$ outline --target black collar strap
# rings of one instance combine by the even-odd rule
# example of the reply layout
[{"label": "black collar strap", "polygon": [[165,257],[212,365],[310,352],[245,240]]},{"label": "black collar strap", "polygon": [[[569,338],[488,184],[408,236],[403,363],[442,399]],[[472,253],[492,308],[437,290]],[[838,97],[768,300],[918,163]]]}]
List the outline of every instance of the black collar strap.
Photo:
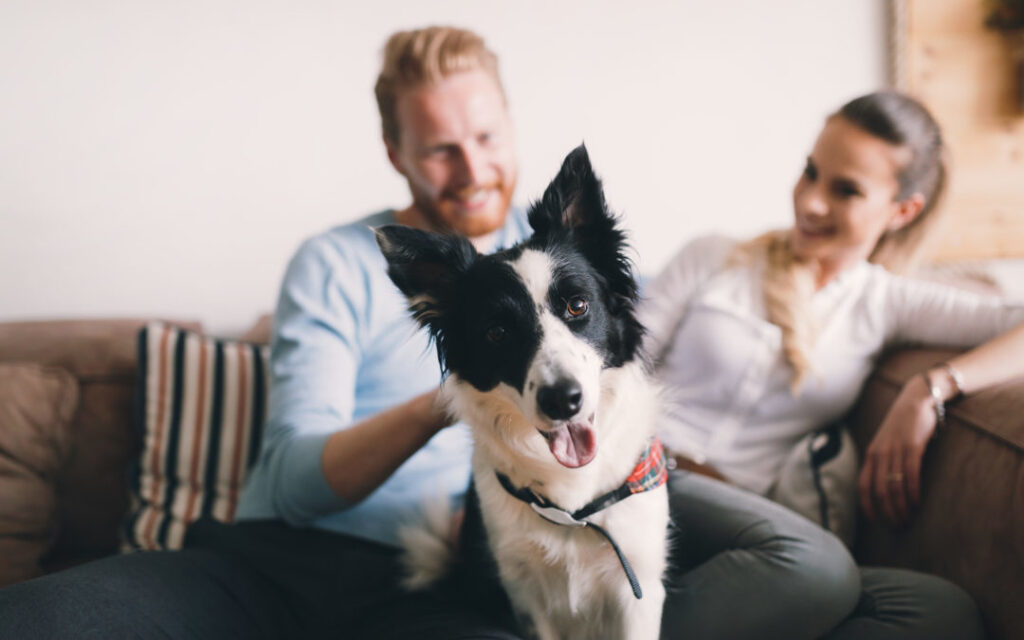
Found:
[{"label": "black collar strap", "polygon": [[559,507],[545,497],[526,487],[516,488],[508,477],[500,472],[495,471],[496,477],[503,488],[513,497],[527,504],[544,519],[557,525],[575,527],[590,527],[599,533],[609,542],[622,566],[636,599],[642,599],[642,591],[635,574],[628,560],[610,534],[603,528],[584,519],[634,494],[651,490],[664,484],[667,479],[667,470],[661,444],[655,437],[645,450],[637,466],[624,483],[617,488],[600,496],[574,512],[570,512]]}]

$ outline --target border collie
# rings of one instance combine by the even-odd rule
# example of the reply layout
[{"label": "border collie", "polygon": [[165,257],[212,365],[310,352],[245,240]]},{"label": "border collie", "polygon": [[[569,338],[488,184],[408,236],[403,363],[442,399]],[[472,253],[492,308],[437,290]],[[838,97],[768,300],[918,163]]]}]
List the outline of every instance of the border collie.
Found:
[{"label": "border collie", "polygon": [[[473,477],[463,536],[464,545],[472,506],[480,511],[488,549],[522,630],[544,640],[610,638],[654,640],[660,636],[668,513],[664,458],[653,435],[658,396],[639,354],[643,331],[635,316],[637,293],[623,233],[610,213],[583,145],[568,154],[557,176],[528,213],[534,235],[512,248],[481,256],[464,237],[434,234],[402,226],[385,226],[376,233],[391,278],[407,298],[411,315],[431,331],[446,378],[442,393],[453,414],[469,425],[474,438]],[[438,578],[446,562],[443,530],[426,535],[422,530],[405,534],[409,587],[423,587]]]}]

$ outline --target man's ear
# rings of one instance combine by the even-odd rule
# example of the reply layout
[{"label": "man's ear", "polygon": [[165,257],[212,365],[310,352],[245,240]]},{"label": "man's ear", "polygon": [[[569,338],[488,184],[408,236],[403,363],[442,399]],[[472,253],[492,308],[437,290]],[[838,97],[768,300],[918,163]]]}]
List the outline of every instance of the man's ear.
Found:
[{"label": "man's ear", "polygon": [[454,286],[458,276],[470,266],[478,255],[470,242],[465,238],[456,234],[445,235],[432,233],[401,225],[386,225],[375,230],[377,242],[388,264],[388,275],[406,297],[413,316],[420,324],[428,326],[443,313],[448,304],[454,299]]},{"label": "man's ear", "polygon": [[923,211],[926,201],[925,197],[921,192],[916,192],[904,200],[896,202],[896,209],[887,226],[887,230],[894,231],[905,227],[915,220]]},{"label": "man's ear", "polygon": [[405,172],[400,162],[398,150],[395,143],[386,136],[383,136],[383,140],[389,161],[395,170],[400,174],[404,176]]}]

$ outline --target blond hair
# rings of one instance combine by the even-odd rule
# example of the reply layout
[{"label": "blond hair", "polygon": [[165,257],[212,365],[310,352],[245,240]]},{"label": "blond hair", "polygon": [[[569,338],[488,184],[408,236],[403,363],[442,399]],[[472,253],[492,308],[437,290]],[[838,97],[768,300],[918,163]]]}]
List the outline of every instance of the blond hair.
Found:
[{"label": "blond hair", "polygon": [[397,32],[390,36],[383,49],[383,64],[374,88],[379,111],[384,139],[397,145],[401,133],[396,114],[397,99],[400,91],[438,83],[450,74],[480,69],[491,75],[504,97],[504,93],[499,76],[497,58],[480,36],[468,30],[443,26],[432,26],[414,30]]},{"label": "blond hair", "polygon": [[[910,269],[920,257],[928,239],[941,221],[939,204],[945,191],[947,180],[947,156],[939,125],[921,103],[902,93],[883,91],[859,97],[847,103],[830,117],[841,117],[872,135],[911,152],[909,160],[900,168],[897,178],[899,189],[895,199],[903,200],[919,192],[925,197],[925,203],[920,213],[904,227],[882,233],[868,260],[897,273]],[[809,308],[817,277],[814,265],[798,259],[792,252],[789,231],[773,231],[737,246],[733,259],[751,260],[759,256],[764,260],[763,289],[767,319],[781,329],[783,355],[794,370],[790,388],[796,396],[811,368],[810,353],[814,346],[816,330]]]},{"label": "blond hair", "polygon": [[781,346],[784,357],[794,370],[790,388],[796,396],[811,368],[810,353],[813,347],[817,330],[810,309],[810,302],[816,286],[816,273],[812,264],[798,259],[790,249],[790,231],[771,231],[737,246],[730,258],[728,264],[744,263],[751,268],[757,259],[762,261],[763,274],[762,279],[766,318],[781,329]]}]

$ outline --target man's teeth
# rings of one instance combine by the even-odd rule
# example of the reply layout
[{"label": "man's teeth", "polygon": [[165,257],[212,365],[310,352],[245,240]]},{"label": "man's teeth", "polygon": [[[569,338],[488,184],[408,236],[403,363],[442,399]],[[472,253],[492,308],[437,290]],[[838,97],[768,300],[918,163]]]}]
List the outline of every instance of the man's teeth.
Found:
[{"label": "man's teeth", "polygon": [[461,200],[468,205],[474,205],[483,203],[488,198],[489,190],[485,189],[479,189],[472,192],[462,194]]}]

